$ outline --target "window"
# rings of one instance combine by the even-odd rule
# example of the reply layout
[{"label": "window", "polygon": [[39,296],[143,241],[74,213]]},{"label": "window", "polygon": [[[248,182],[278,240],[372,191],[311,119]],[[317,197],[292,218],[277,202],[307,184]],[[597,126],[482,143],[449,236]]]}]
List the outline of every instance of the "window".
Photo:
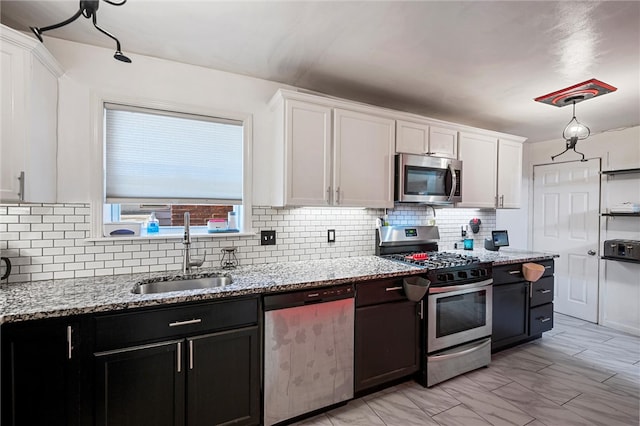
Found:
[{"label": "window", "polygon": [[208,116],[136,107],[112,103],[104,103],[103,151],[104,163],[104,197],[103,222],[144,221],[153,211],[160,220],[160,234],[178,234],[182,231],[184,211],[189,211],[192,216],[191,225],[206,233],[207,218],[222,219],[231,211],[242,217],[244,186],[244,123],[240,121]]}]

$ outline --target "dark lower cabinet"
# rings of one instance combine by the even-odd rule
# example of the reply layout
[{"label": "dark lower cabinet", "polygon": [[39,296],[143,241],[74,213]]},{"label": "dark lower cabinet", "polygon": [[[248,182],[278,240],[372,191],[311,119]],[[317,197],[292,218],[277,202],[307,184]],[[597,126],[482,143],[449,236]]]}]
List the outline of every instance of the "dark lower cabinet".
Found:
[{"label": "dark lower cabinet", "polygon": [[96,426],[180,426],[184,424],[184,396],[185,376],[182,359],[184,341],[180,340],[104,352],[95,354],[95,371],[96,387],[95,394]]},{"label": "dark lower cabinet", "polygon": [[79,402],[80,382],[79,324],[71,320],[40,320],[3,325],[0,330],[2,351],[0,356],[2,384],[1,393],[1,424],[9,426],[57,425],[65,426],[82,424],[80,420],[82,415]]},{"label": "dark lower cabinet", "polygon": [[492,346],[492,350],[497,350],[524,339],[528,338],[529,302],[529,283],[524,281],[499,285],[494,285],[493,289]]},{"label": "dark lower cabinet", "polygon": [[522,269],[522,263],[493,267],[493,286],[492,351],[495,352],[525,341],[541,337],[542,333],[551,329],[553,324],[554,260],[546,260],[539,262],[534,262],[544,266],[545,270],[542,277],[537,281],[533,282],[525,281]]},{"label": "dark lower cabinet", "polygon": [[211,334],[187,339],[188,351],[187,372],[187,422],[189,426],[238,425],[255,425],[260,423],[259,333],[258,326]]},{"label": "dark lower cabinet", "polygon": [[407,300],[402,289],[402,279],[398,280],[385,280],[359,284],[356,289],[355,340],[355,392],[357,393],[412,374],[418,371],[420,367],[419,333],[420,329],[420,304]]},{"label": "dark lower cabinet", "polygon": [[147,309],[139,311],[96,316],[95,322],[94,385],[95,426],[175,426],[260,425],[260,350],[258,316],[258,298],[236,300],[188,304],[170,308]]}]

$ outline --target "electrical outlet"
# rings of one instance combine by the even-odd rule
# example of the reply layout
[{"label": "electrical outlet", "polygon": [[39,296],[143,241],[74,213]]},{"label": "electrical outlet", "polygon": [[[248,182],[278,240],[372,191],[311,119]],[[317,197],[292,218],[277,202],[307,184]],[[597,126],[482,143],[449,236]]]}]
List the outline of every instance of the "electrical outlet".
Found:
[{"label": "electrical outlet", "polygon": [[276,243],[276,232],[275,230],[271,230],[269,231],[261,231],[261,245],[275,245]]},{"label": "electrical outlet", "polygon": [[329,229],[327,232],[327,241],[330,243],[335,242],[335,229]]}]

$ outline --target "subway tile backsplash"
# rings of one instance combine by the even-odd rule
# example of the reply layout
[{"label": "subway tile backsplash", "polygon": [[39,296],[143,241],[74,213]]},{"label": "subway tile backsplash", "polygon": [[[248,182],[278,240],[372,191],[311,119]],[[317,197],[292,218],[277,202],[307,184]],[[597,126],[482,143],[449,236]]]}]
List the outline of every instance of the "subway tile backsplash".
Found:
[{"label": "subway tile backsplash", "polygon": [[[0,248],[2,256],[11,258],[13,269],[8,282],[15,282],[147,272],[173,271],[181,269],[182,247],[181,238],[125,240],[111,239],[87,241],[90,236],[89,204],[22,204],[18,205],[0,205]],[[257,235],[251,236],[207,237],[193,239],[192,256],[201,257],[206,251],[207,259],[204,266],[219,266],[222,246],[237,246],[240,265],[342,257],[372,255],[375,249],[375,218],[385,215],[382,209],[331,208],[287,208],[253,207],[252,223]],[[471,209],[435,209],[435,217],[440,233],[440,250],[453,249],[454,243],[460,239],[460,228],[476,216],[482,221],[479,233],[473,236],[476,245],[481,247],[482,241],[495,227],[495,211]],[[432,208],[423,206],[399,205],[388,211],[388,219],[391,225],[425,225],[434,217]],[[259,230],[276,230],[278,243],[273,246],[260,246]],[[327,229],[336,229],[335,243],[327,243]]]}]

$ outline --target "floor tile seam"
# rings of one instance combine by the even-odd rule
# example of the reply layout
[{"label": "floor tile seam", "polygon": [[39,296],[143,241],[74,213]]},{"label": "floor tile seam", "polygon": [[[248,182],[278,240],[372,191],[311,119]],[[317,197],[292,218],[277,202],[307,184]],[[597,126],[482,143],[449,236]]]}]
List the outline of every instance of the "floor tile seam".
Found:
[{"label": "floor tile seam", "polygon": [[431,415],[432,420],[439,424],[442,424],[432,417],[434,417],[441,414],[446,413],[446,412],[458,407],[462,407],[468,410],[477,415],[485,421],[490,424],[492,424],[489,420],[485,419],[482,415],[473,410],[472,408],[465,404],[461,402],[460,403],[441,412],[436,415],[432,416]]},{"label": "floor tile seam", "polygon": [[[435,414],[429,414],[426,410],[419,406],[417,407],[427,416],[433,418],[433,417],[451,409],[460,405],[464,404],[458,400],[449,394],[447,394],[457,402],[458,403],[453,406],[446,409],[442,410]],[[405,397],[412,401],[415,405],[417,405],[411,398],[407,393],[411,393],[407,391],[401,391]]]},{"label": "floor tile seam", "polygon": [[[513,379],[513,383],[516,383],[520,385],[544,399],[545,399],[557,405],[562,405],[565,403],[561,404],[560,404],[546,397],[538,391],[528,386],[517,379]],[[583,393],[571,386],[569,386],[570,389],[576,392],[580,392],[579,395],[578,395],[574,397],[570,399],[572,399],[581,395]],[[544,380],[545,379],[553,380],[553,377],[547,376],[543,376]],[[537,371],[536,373],[533,374],[537,374]],[[495,394],[498,396],[500,395]],[[528,370],[523,370],[526,371]]]},{"label": "floor tile seam", "polygon": [[[363,398],[363,401],[367,406],[379,419],[384,425],[388,426],[387,424],[377,411],[370,405],[369,406],[369,401],[373,401],[375,399],[365,400]],[[412,401],[411,401],[412,403],[414,402]]]}]

